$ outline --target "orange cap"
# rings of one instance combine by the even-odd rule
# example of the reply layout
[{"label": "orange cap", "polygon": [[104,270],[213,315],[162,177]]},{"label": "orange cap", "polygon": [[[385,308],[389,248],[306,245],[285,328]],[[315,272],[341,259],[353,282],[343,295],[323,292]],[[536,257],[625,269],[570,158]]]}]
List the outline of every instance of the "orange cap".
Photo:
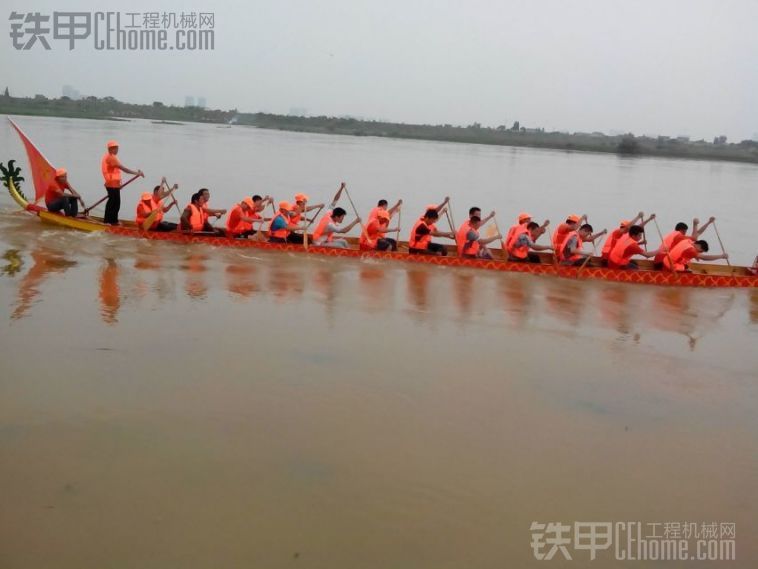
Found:
[{"label": "orange cap", "polygon": [[621,228],[625,228],[631,225],[631,221],[629,220],[624,220],[620,222],[620,226]]},{"label": "orange cap", "polygon": [[291,211],[293,209],[291,204],[289,202],[285,201],[281,201],[280,203],[279,201],[279,209],[283,209],[287,211]]},{"label": "orange cap", "polygon": [[249,208],[254,210],[255,209],[255,205],[251,197],[246,197],[243,199],[243,203],[245,203]]},{"label": "orange cap", "polygon": [[528,213],[524,212],[523,212],[518,215],[518,219],[519,223],[532,218],[532,215]]},{"label": "orange cap", "polygon": [[56,178],[66,176],[67,174],[67,170],[64,168],[57,168],[55,172],[55,176]]},{"label": "orange cap", "polygon": [[115,140],[109,140],[107,143],[107,148],[118,147],[119,145],[117,141]]},{"label": "orange cap", "polygon": [[141,200],[144,201],[151,201],[153,196],[151,193],[146,192],[141,194]]},{"label": "orange cap", "polygon": [[575,214],[572,214],[567,217],[567,221],[570,222],[577,223],[580,221],[581,217]]},{"label": "orange cap", "polygon": [[309,198],[309,196],[305,194],[301,193],[299,193],[295,195],[295,200],[296,202],[305,201],[307,202]]},{"label": "orange cap", "polygon": [[438,204],[431,204],[426,206],[425,211],[431,209],[435,209],[435,211],[438,207]]},{"label": "orange cap", "polygon": [[390,215],[387,211],[381,210],[380,210],[376,213],[376,217],[379,219],[383,219],[389,221],[390,219]]}]

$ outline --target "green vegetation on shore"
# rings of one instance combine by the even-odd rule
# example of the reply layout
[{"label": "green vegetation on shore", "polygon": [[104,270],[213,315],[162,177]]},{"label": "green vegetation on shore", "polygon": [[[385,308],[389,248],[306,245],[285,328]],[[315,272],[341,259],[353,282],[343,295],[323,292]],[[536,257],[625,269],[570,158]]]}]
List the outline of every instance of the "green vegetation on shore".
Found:
[{"label": "green vegetation on shore", "polygon": [[111,97],[99,98],[89,96],[75,101],[67,97],[52,99],[39,95],[33,98],[12,97],[7,94],[0,96],[0,114],[48,116],[109,120],[130,119],[147,119],[168,124],[177,121],[243,125],[269,129],[316,133],[382,137],[568,150],[614,153],[625,155],[640,155],[758,163],[758,142],[746,140],[738,143],[726,143],[725,137],[717,137],[712,143],[703,140],[693,141],[682,138],[636,136],[632,134],[609,136],[602,133],[581,133],[547,132],[543,129],[522,128],[517,121],[511,126],[486,127],[477,123],[467,126],[410,124],[320,116],[311,117],[239,112],[235,109],[227,111],[165,105],[157,101],[150,105],[140,105],[121,102]]}]

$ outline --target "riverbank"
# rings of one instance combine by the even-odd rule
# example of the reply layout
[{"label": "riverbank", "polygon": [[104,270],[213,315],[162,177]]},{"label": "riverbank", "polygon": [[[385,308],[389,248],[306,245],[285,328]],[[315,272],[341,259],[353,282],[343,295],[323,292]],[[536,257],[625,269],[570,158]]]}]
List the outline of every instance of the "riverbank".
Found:
[{"label": "riverbank", "polygon": [[519,125],[488,127],[475,123],[469,126],[408,124],[356,119],[348,117],[311,117],[258,113],[243,113],[233,109],[227,111],[165,105],[158,101],[150,105],[129,104],[110,97],[100,99],[95,97],[73,100],[67,97],[52,99],[39,95],[33,98],[0,96],[0,114],[112,120],[145,119],[164,124],[190,122],[243,125],[275,130],[355,136],[366,136],[550,149],[610,153],[631,156],[635,155],[754,163],[758,163],[758,142],[746,140],[738,143],[726,143],[723,139],[710,142],[704,140],[692,141],[685,138],[638,136],[631,134],[609,136],[599,132],[586,133],[548,132],[543,129],[531,129]]}]

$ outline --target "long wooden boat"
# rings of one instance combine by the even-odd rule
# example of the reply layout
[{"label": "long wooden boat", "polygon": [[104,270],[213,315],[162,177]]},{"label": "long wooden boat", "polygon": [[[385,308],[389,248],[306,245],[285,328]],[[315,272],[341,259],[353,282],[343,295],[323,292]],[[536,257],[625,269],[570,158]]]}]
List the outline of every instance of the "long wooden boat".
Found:
[{"label": "long wooden boat", "polygon": [[653,270],[651,261],[639,260],[640,270],[618,270],[600,266],[599,258],[593,258],[584,268],[554,265],[552,253],[540,253],[541,263],[523,263],[509,262],[503,258],[503,250],[493,249],[493,254],[499,258],[491,260],[457,258],[454,246],[448,248],[449,256],[412,255],[407,252],[407,243],[401,242],[399,252],[360,251],[357,246],[357,238],[348,239],[353,247],[349,249],[330,248],[311,245],[306,249],[303,245],[287,244],[274,244],[254,239],[237,239],[206,234],[188,233],[179,231],[169,232],[145,231],[128,221],[118,226],[105,225],[100,218],[72,218],[49,212],[45,208],[28,202],[10,181],[9,186],[10,195],[21,208],[39,217],[42,222],[87,232],[105,232],[128,237],[168,241],[185,244],[199,243],[224,247],[250,248],[306,254],[340,257],[369,258],[456,267],[460,267],[551,276],[571,279],[608,281],[669,286],[758,288],[758,276],[747,267],[727,266],[711,264],[690,264],[691,272],[681,273]]}]

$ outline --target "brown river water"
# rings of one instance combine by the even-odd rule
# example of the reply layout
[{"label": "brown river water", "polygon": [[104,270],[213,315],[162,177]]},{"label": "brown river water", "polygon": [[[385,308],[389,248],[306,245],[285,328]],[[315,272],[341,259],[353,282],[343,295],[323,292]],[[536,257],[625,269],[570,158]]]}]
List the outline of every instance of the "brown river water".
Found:
[{"label": "brown river water", "polygon": [[[0,568],[122,568],[288,567],[344,568],[640,567],[755,567],[758,562],[758,413],[758,291],[680,289],[567,280],[449,268],[144,241],[55,229],[17,211],[6,192],[0,202]],[[755,253],[758,167],[738,164],[651,159],[620,159],[616,156],[287,133],[200,125],[179,126],[21,117],[18,122],[56,166],[67,166],[73,184],[90,203],[99,197],[99,156],[108,137],[121,141],[123,163],[146,171],[149,181],[125,190],[122,218],[132,216],[137,195],[165,174],[186,195],[204,184],[212,189],[212,206],[225,207],[241,195],[272,193],[280,200],[300,190],[323,202],[344,178],[359,209],[366,210],[380,197],[405,198],[407,227],[413,211],[450,194],[457,221],[471,204],[500,211],[501,227],[521,208],[554,220],[574,210],[589,214],[597,229],[641,210],[657,212],[665,231],[678,220],[717,215],[722,238],[736,262],[748,265]],[[537,561],[530,544],[532,522],[726,522],[736,526],[736,561],[615,561],[612,548],[590,561],[589,552],[568,548],[574,560]],[[14,133],[0,129],[0,160],[27,161]]]}]

